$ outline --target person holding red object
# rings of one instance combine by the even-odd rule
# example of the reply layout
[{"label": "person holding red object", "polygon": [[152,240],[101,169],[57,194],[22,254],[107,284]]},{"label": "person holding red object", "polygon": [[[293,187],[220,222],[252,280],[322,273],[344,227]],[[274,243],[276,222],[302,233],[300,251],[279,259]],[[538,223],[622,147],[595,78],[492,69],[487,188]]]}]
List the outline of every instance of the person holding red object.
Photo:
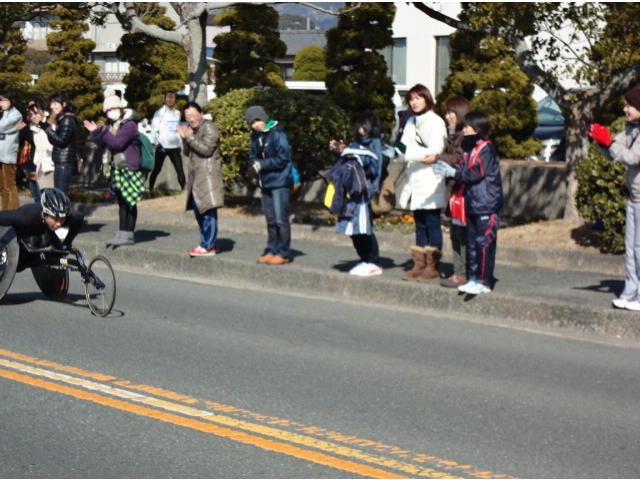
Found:
[{"label": "person holding red object", "polygon": [[640,87],[635,87],[624,95],[625,99],[624,112],[627,120],[627,124],[624,131],[612,138],[607,128],[598,124],[592,124],[589,129],[589,136],[597,142],[599,152],[604,156],[609,159],[626,165],[626,181],[629,193],[629,198],[626,209],[625,246],[625,286],[619,298],[614,299],[612,303],[614,307],[636,311],[640,311],[640,138]]}]

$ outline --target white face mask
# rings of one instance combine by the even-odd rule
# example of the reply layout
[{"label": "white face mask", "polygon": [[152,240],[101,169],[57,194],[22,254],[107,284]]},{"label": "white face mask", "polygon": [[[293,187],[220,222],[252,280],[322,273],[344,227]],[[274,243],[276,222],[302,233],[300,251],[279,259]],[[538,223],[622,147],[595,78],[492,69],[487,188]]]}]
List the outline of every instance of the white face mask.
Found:
[{"label": "white face mask", "polygon": [[120,119],[120,111],[118,110],[112,110],[107,113],[107,117],[114,122]]}]

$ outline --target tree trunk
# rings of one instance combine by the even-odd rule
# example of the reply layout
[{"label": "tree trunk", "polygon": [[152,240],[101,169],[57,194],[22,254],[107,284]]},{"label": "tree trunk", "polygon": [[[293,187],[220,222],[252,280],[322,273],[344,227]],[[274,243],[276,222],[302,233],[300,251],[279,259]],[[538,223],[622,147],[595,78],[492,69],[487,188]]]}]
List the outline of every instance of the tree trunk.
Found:
[{"label": "tree trunk", "polygon": [[187,22],[188,33],[183,36],[183,47],[187,53],[189,76],[188,82],[190,87],[189,100],[194,101],[204,108],[208,101],[207,94],[207,85],[209,80],[208,69],[208,64],[206,60],[205,49],[205,37],[207,13],[206,10],[199,18],[191,20]]},{"label": "tree trunk", "polygon": [[577,222],[581,218],[578,212],[575,199],[578,186],[577,175],[577,168],[580,161],[588,155],[589,147],[587,132],[594,114],[592,105],[582,101],[571,104],[571,108],[566,125],[566,175],[567,197],[565,205],[564,219],[568,221]]}]

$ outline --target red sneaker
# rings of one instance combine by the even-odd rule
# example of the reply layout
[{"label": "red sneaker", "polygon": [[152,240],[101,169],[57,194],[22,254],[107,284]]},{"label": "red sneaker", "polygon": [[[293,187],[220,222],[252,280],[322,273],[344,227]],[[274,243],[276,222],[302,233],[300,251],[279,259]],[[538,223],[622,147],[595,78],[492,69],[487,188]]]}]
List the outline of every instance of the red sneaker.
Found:
[{"label": "red sneaker", "polygon": [[202,256],[215,256],[217,252],[217,246],[214,246],[212,249],[208,250],[200,246],[196,246],[198,247],[193,248],[189,253],[191,257]]}]

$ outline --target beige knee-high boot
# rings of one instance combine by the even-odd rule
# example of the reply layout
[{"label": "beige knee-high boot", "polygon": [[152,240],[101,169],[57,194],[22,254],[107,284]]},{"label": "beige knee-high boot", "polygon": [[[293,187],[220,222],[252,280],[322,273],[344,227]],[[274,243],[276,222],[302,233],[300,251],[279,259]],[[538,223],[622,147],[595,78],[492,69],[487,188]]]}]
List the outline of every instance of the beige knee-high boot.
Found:
[{"label": "beige knee-high boot", "polygon": [[412,246],[411,251],[414,263],[412,270],[406,273],[402,276],[402,280],[406,280],[410,281],[417,280],[417,278],[426,267],[427,267],[425,253],[425,248],[417,246]]},{"label": "beige knee-high boot", "polygon": [[442,251],[434,247],[425,247],[425,254],[427,266],[418,276],[416,280],[425,282],[440,279],[439,265],[442,257]]}]

